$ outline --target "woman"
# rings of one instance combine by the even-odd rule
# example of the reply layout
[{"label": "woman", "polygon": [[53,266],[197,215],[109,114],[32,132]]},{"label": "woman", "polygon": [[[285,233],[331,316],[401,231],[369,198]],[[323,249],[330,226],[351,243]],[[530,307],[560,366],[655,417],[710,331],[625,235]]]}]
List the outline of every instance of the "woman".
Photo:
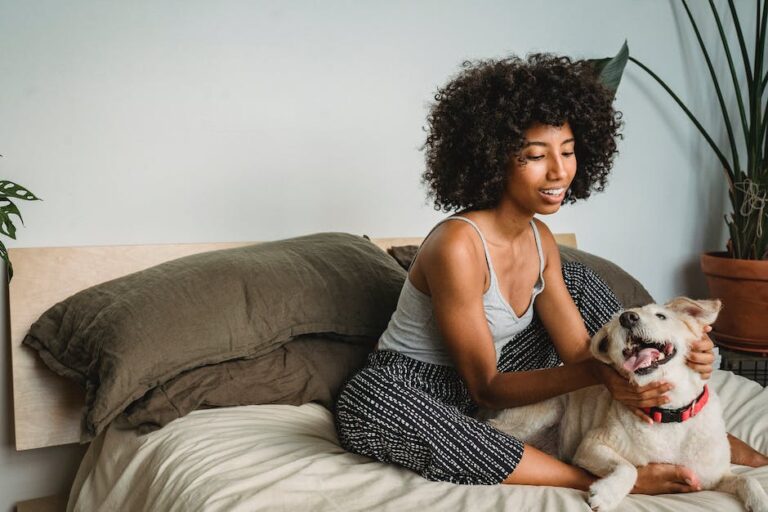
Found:
[{"label": "woman", "polygon": [[[664,405],[670,385],[662,381],[637,389],[615,371],[591,358],[588,348],[589,337],[621,307],[611,291],[591,271],[578,264],[561,265],[558,249],[549,228],[533,216],[556,213],[564,201],[574,202],[604,188],[616,149],[621,116],[612,108],[612,97],[587,63],[539,53],[524,60],[515,57],[464,64],[464,70],[436,94],[429,118],[430,131],[425,145],[427,168],[423,177],[438,210],[459,212],[437,224],[425,239],[410,268],[396,310],[367,366],[346,384],[337,402],[336,423],[341,444],[350,451],[410,468],[428,479],[465,484],[517,483],[562,486],[586,490],[595,478],[585,471],[562,462],[470,416],[476,407],[505,408],[531,403],[594,384],[606,384],[612,395],[647,420],[639,408]],[[635,491],[648,493],[696,491],[696,477],[686,468],[656,463],[640,469]],[[712,342],[707,338],[694,346],[688,363],[707,378],[712,371]],[[734,439],[734,454],[745,459],[755,453]]]}]

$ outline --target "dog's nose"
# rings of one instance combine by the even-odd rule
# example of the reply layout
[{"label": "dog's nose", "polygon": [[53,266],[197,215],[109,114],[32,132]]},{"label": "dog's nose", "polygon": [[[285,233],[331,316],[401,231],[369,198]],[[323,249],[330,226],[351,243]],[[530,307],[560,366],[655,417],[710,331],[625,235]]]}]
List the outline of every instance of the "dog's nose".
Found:
[{"label": "dog's nose", "polygon": [[637,324],[640,319],[638,314],[632,311],[628,311],[621,314],[619,318],[621,325],[626,328],[630,328]]}]

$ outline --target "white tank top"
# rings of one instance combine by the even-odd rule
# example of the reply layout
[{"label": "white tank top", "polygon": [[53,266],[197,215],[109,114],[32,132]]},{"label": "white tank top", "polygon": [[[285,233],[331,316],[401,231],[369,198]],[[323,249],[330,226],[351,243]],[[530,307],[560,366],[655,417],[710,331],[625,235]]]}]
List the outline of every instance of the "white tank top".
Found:
[{"label": "white tank top", "polygon": [[[389,350],[398,352],[417,360],[428,363],[446,366],[454,366],[440,336],[434,316],[431,297],[417,289],[407,276],[397,303],[397,307],[378,343],[378,350]],[[485,314],[494,342],[497,363],[503,346],[515,335],[527,327],[531,322],[535,297],[544,289],[543,269],[545,264],[539,235],[535,222],[531,219],[531,226],[535,239],[539,261],[539,277],[534,287],[528,308],[519,318],[502,296],[484,236],[476,224],[466,217],[453,215],[438,222],[427,235],[443,222],[450,220],[462,220],[472,225],[479,235],[483,245],[490,275],[490,286],[483,296]]]}]

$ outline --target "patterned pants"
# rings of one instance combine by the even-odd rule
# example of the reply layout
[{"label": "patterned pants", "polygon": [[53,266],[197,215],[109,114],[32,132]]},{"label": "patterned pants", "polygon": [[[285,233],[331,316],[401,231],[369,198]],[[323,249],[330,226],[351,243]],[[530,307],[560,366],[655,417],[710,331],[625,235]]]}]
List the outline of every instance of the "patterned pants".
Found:
[{"label": "patterned pants", "polygon": [[[377,351],[370,355],[367,365],[346,383],[338,398],[335,413],[337,431],[341,445],[349,451],[406,467],[431,480],[465,484],[498,484],[515,469],[523,454],[523,442],[471,417],[476,408],[464,383],[454,368],[421,362],[392,351]],[[562,265],[565,283],[583,319],[591,336],[622,307],[604,282],[589,269],[579,263],[567,263]],[[503,348],[498,363],[499,371],[523,371],[556,366],[561,363],[556,350],[539,320],[535,315],[531,325],[511,339]]]}]

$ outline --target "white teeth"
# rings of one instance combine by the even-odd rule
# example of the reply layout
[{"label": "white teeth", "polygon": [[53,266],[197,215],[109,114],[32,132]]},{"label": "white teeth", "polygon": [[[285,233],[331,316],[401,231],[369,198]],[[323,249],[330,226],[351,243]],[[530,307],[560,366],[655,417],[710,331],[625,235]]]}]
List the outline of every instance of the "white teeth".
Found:
[{"label": "white teeth", "polygon": [[545,189],[540,191],[543,193],[549,195],[556,196],[561,194],[564,190],[563,188],[558,188],[556,189]]}]

